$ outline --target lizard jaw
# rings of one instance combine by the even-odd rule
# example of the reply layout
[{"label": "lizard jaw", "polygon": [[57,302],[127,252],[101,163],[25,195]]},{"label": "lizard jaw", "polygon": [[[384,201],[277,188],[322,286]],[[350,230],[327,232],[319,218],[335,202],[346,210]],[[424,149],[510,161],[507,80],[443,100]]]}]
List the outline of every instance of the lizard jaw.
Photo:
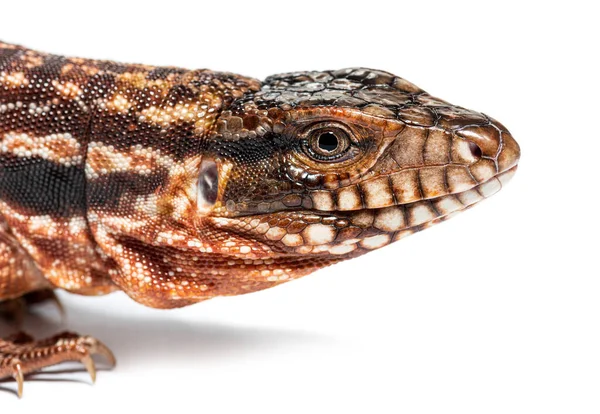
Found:
[{"label": "lizard jaw", "polygon": [[274,213],[225,218],[221,217],[213,218],[215,225],[221,228],[228,228],[239,233],[244,233],[256,240],[260,240],[277,254],[290,255],[304,255],[333,256],[341,259],[357,256],[386,245],[452,217],[494,194],[510,181],[517,168],[517,164],[484,182],[464,191],[425,200],[379,208],[350,211],[341,211],[287,210]]}]

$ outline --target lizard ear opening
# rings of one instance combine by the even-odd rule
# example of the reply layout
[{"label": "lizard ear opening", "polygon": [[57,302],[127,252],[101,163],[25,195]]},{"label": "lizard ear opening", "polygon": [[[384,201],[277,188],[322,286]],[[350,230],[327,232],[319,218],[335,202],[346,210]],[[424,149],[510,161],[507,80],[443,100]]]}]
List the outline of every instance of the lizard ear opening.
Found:
[{"label": "lizard ear opening", "polygon": [[203,159],[200,165],[199,171],[197,203],[200,211],[205,212],[212,208],[216,202],[218,194],[219,184],[219,180],[217,164],[211,159]]}]

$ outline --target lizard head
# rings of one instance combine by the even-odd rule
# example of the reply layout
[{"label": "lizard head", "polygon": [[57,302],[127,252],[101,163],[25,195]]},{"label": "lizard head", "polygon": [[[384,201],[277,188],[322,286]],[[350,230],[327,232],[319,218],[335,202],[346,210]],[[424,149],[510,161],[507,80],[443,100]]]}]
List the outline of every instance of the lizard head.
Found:
[{"label": "lizard head", "polygon": [[[132,130],[161,150],[134,147],[116,161],[135,158],[136,181],[117,175],[110,182],[105,179],[106,160],[114,159],[113,148],[95,145],[88,153],[87,164],[97,177],[90,197],[92,229],[105,250],[119,266],[111,278],[134,299],[153,307],[178,307],[216,296],[233,295],[260,290],[307,274],[319,268],[369,252],[450,217],[498,191],[515,171],[519,156],[519,147],[504,126],[483,114],[454,106],[430,95],[409,82],[385,72],[365,69],[347,69],[338,71],[292,73],[268,77],[265,82],[203,72],[190,73],[191,87],[173,88],[171,96],[162,107],[146,109],[140,125]],[[205,112],[198,103],[196,91],[215,107]],[[124,193],[116,202],[106,195],[106,188]],[[145,164],[155,159],[160,163],[151,175]],[[117,203],[117,217],[110,213],[106,203]],[[189,114],[199,116],[199,122],[189,121]],[[185,98],[192,99],[190,106],[184,108]],[[178,122],[170,122],[177,113]]]},{"label": "lizard head", "polygon": [[467,110],[433,97],[405,80],[385,72],[366,69],[345,69],[337,71],[290,73],[268,77],[260,90],[247,93],[222,112],[208,141],[207,151],[201,162],[197,191],[198,209],[220,232],[237,235],[231,246],[235,256],[248,259],[245,263],[259,263],[266,280],[281,281],[308,273],[314,269],[376,249],[448,218],[498,191],[514,173],[519,157],[519,147],[505,127],[482,113]]}]

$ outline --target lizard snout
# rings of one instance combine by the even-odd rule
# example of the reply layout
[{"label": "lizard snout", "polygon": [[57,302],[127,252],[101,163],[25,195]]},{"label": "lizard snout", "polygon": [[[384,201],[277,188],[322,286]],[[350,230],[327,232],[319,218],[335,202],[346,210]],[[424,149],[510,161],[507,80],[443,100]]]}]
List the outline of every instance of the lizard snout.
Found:
[{"label": "lizard snout", "polygon": [[456,132],[456,136],[466,141],[473,157],[477,159],[488,159],[492,161],[496,164],[497,173],[501,173],[517,165],[520,157],[520,150],[519,146],[510,133],[504,126],[495,120],[491,120],[489,124],[481,126],[467,126],[460,129]]},{"label": "lizard snout", "polygon": [[[340,211],[352,211],[384,208],[396,205],[405,205],[428,200],[438,200],[445,197],[464,193],[463,197],[482,199],[498,191],[514,172],[520,156],[519,146],[505,127],[493,120],[478,125],[454,126],[423,128],[408,126],[401,131],[362,180],[332,191],[334,203],[324,203],[314,202],[317,209],[323,204],[328,208]],[[465,204],[470,205],[472,200],[468,200]]]}]

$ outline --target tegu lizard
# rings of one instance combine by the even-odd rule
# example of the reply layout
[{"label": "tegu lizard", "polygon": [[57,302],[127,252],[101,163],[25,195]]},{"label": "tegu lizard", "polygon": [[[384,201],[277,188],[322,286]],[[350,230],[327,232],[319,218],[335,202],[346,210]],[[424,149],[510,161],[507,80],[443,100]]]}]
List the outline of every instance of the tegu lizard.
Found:
[{"label": "tegu lizard", "polygon": [[[514,174],[521,150],[506,128],[489,116],[439,100],[406,80],[383,71],[360,68],[279,74],[260,81],[237,74],[62,57],[0,42],[0,300],[7,306],[31,303],[49,296],[55,288],[82,295],[103,295],[120,289],[142,305],[158,308],[182,307],[217,296],[249,293],[290,281],[326,266],[375,250],[448,218],[497,192]],[[113,360],[109,349],[92,337],[66,333],[38,341],[22,333],[0,340],[0,378],[14,376],[22,393],[23,374],[67,360],[81,360],[95,377],[91,355],[98,352]]]}]

